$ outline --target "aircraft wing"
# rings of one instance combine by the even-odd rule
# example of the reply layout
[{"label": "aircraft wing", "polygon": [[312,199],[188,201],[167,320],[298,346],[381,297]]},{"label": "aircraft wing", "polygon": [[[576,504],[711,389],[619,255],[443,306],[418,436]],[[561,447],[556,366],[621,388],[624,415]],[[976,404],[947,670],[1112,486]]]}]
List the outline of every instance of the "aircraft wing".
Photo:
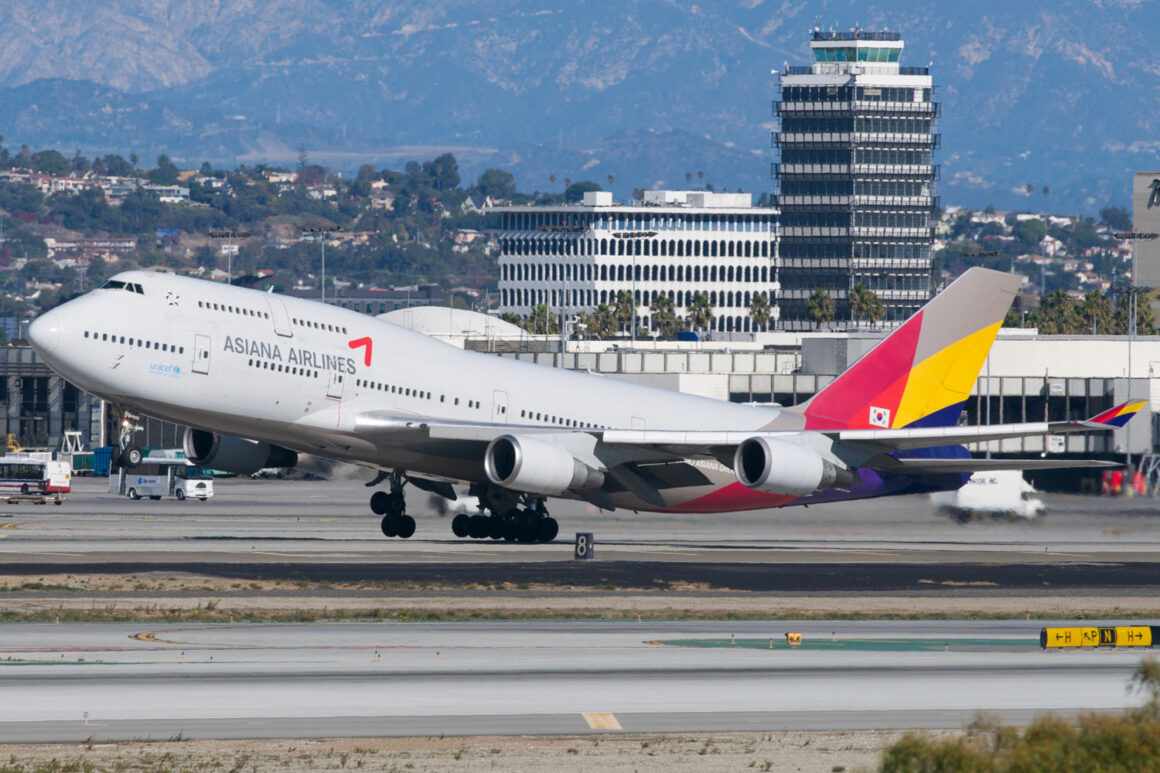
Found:
[{"label": "aircraft wing", "polygon": [[[791,438],[800,432],[617,429],[605,430],[435,420],[380,412],[367,412],[357,418],[354,433],[382,445],[433,443],[460,457],[482,457],[484,448],[494,439],[504,434],[541,435],[555,439],[598,467],[611,470],[624,465],[673,462],[689,458],[712,458],[731,468],[736,446],[754,436]],[[1145,405],[1142,401],[1122,404],[1085,421],[1043,422],[966,427],[942,427],[893,429],[831,430],[820,432],[834,440],[837,452],[850,463],[901,472],[969,472],[998,469],[1041,469],[1107,466],[1103,463],[1066,460],[968,460],[896,459],[896,453],[903,451],[1043,435],[1112,430],[1121,427]]]}]

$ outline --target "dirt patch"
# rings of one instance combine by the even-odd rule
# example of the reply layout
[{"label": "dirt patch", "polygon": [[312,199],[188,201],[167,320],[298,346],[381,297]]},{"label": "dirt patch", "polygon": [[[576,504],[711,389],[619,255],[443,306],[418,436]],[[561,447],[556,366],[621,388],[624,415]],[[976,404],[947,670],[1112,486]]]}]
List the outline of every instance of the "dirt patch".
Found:
[{"label": "dirt patch", "polygon": [[655,593],[562,593],[538,594],[468,593],[393,596],[389,593],[321,595],[305,592],[287,594],[228,589],[223,593],[147,594],[115,594],[94,598],[71,593],[41,592],[0,596],[0,621],[311,622],[361,620],[438,621],[504,619],[706,620],[785,619],[1152,619],[1160,616],[1160,604],[1154,596],[1009,596],[1005,595],[929,596],[910,594],[823,595]]},{"label": "dirt patch", "polygon": [[602,771],[606,773],[676,773],[710,771],[850,771],[875,768],[881,751],[902,733],[878,731],[813,733],[800,732],[712,734],[626,734],[589,736],[351,739],[311,741],[197,741],[85,745],[0,746],[6,772],[21,773],[42,770],[274,770],[295,773],[320,770],[411,771],[453,772],[491,770],[521,773]]}]

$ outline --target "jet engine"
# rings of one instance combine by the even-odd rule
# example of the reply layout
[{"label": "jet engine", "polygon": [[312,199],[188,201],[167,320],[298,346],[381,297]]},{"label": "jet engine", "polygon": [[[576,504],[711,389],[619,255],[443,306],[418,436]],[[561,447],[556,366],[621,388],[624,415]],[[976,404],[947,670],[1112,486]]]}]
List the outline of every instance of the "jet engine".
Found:
[{"label": "jet engine", "polygon": [[567,491],[580,491],[600,488],[604,482],[604,474],[579,460],[567,449],[529,436],[503,435],[492,440],[485,453],[485,472],[492,483],[512,490],[548,496],[558,496]]},{"label": "jet engine", "polygon": [[756,436],[743,441],[735,450],[734,469],[739,481],[747,487],[767,492],[787,495],[802,496],[833,486],[845,486],[853,484],[853,477],[849,471],[838,467],[808,448],[768,437]]},{"label": "jet engine", "polygon": [[296,466],[298,459],[297,452],[264,442],[251,440],[234,436],[222,435],[204,430],[187,428],[183,440],[183,445],[187,459],[197,465],[242,475],[248,475],[269,467],[287,468]]}]

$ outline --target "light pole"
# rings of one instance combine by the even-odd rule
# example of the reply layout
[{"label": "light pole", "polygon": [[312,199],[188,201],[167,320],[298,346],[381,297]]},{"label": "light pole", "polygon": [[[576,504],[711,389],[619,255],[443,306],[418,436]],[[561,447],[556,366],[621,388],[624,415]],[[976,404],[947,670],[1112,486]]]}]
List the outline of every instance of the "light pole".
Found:
[{"label": "light pole", "polygon": [[321,267],[320,274],[320,299],[325,303],[325,256],[326,234],[336,233],[342,230],[340,226],[330,226],[328,227],[315,227],[300,229],[305,233],[316,234],[320,244]]},{"label": "light pole", "polygon": [[245,239],[252,236],[251,232],[228,231],[210,231],[208,235],[212,238],[224,240],[227,248],[227,284],[232,284],[232,259],[234,251],[232,248],[236,245],[230,244],[230,241],[237,239]]},{"label": "light pole", "polygon": [[[558,300],[558,332],[560,339],[560,350],[559,367],[564,368],[564,357],[567,347],[567,304],[568,290],[564,264],[558,264],[559,275]],[[539,226],[537,230],[544,233],[558,233],[577,237],[591,232],[591,225],[581,225],[574,222],[568,224],[544,224]],[[552,312],[551,296],[548,294],[548,318],[545,322],[547,328],[544,333],[550,336],[550,319]],[[573,257],[579,255],[578,250],[573,250]],[[571,281],[579,281],[574,276]]]},{"label": "light pole", "polygon": [[[637,297],[637,265],[635,247],[629,247],[632,251],[631,294],[632,307],[630,331],[631,341],[635,346],[636,340],[638,302]],[[613,232],[612,238],[628,241],[630,245],[641,240],[657,237],[657,231],[643,231],[638,233],[629,231]]]}]

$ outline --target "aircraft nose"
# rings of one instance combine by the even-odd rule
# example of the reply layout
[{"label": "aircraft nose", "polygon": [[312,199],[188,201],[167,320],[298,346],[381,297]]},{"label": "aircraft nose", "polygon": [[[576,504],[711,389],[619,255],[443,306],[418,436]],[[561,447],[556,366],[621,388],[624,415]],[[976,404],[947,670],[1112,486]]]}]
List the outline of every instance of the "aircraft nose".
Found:
[{"label": "aircraft nose", "polygon": [[33,347],[42,355],[53,351],[61,335],[61,315],[56,309],[41,315],[32,321],[28,329],[29,340]]}]

